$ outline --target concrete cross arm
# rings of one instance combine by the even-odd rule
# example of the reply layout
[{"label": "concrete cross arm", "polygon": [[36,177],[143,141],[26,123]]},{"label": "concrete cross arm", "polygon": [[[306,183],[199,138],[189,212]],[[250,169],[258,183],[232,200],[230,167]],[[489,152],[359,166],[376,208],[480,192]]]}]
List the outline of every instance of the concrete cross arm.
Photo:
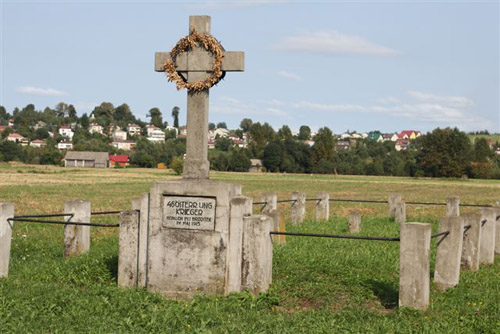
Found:
[{"label": "concrete cross arm", "polygon": [[[214,57],[209,52],[202,50],[195,50],[179,55],[176,60],[177,71],[182,72],[207,72],[212,70],[214,61]],[[222,63],[222,71],[230,72],[237,71],[244,71],[244,52],[238,51],[225,51]],[[170,52],[155,52],[155,72],[164,72],[163,66],[166,61],[170,59]]]}]

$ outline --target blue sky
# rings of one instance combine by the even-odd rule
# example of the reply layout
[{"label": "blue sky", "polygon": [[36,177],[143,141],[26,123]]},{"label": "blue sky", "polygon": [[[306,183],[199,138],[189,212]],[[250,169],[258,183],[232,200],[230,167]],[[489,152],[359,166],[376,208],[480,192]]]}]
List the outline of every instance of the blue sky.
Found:
[{"label": "blue sky", "polygon": [[79,114],[91,111],[95,105],[107,100],[115,105],[127,103],[135,114],[144,120],[149,108],[159,107],[170,124],[172,106],[181,108],[181,123],[186,121],[186,91],[176,91],[174,84],[167,81],[164,75],[153,71],[155,51],[169,51],[188,31],[188,15],[212,15],[212,33],[228,51],[245,51],[245,73],[228,73],[223,81],[210,91],[210,122],[225,121],[230,128],[236,128],[244,117],[263,122],[269,122],[276,130],[285,123],[295,130],[307,124],[313,129],[328,125],[336,134],[348,130],[367,131],[376,129],[387,132],[409,129],[428,131],[437,127],[456,126],[467,131],[487,129],[491,132],[500,132],[499,83],[499,1],[483,2],[268,2],[258,1],[236,2],[136,2],[122,1],[94,2],[77,1],[27,2],[1,0],[1,103],[9,111],[33,102],[39,110],[62,101],[75,105]]}]

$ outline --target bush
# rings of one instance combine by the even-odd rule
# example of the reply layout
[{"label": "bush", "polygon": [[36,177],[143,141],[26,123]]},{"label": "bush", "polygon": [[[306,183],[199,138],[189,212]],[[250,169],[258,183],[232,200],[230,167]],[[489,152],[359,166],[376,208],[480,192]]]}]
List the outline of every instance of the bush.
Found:
[{"label": "bush", "polygon": [[181,157],[178,156],[173,158],[171,164],[170,163],[170,168],[173,169],[176,174],[177,175],[181,175],[183,171],[183,167],[184,161],[182,157]]}]

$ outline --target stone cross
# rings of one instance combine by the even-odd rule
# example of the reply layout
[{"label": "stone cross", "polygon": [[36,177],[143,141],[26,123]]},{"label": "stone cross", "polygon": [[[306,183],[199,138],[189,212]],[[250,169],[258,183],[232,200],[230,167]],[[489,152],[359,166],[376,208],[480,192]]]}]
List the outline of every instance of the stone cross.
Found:
[{"label": "stone cross", "polygon": [[[209,179],[208,146],[208,123],[209,101],[209,90],[205,90],[197,93],[188,92],[187,105],[187,133],[186,158],[184,164],[183,177],[186,179]],[[205,80],[210,76],[213,67],[214,59],[213,55],[209,52],[202,48],[197,47],[187,52],[180,54],[176,59],[176,65],[178,73],[188,82],[193,82]],[[234,71],[244,71],[244,52],[232,52],[224,51],[224,54],[221,68],[223,72]],[[210,16],[190,16],[189,21],[189,30],[210,34],[210,28],[211,20]],[[155,55],[155,71],[160,72],[164,72],[164,65],[166,61],[170,59],[170,53],[166,52],[157,52]]]}]

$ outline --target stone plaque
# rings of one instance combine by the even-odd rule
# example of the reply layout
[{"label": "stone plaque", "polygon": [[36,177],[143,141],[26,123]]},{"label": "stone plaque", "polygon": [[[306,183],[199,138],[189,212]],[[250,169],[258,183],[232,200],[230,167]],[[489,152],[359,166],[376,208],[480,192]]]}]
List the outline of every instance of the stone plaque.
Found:
[{"label": "stone plaque", "polygon": [[173,196],[165,195],[163,199],[163,226],[169,228],[204,230],[215,230],[215,219],[216,199],[213,197],[197,197]]}]

